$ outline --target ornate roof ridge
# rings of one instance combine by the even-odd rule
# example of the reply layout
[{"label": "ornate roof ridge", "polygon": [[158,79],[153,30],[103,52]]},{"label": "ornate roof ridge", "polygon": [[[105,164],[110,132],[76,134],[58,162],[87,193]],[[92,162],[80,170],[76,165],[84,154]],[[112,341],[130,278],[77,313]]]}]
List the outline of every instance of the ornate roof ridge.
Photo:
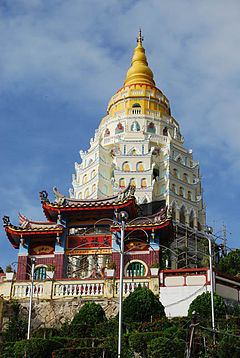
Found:
[{"label": "ornate roof ridge", "polygon": [[48,226],[56,226],[56,223],[51,221],[40,221],[32,220],[28,218],[24,215],[19,212],[18,214],[20,221],[20,227],[24,228],[32,226],[31,224],[35,225]]}]

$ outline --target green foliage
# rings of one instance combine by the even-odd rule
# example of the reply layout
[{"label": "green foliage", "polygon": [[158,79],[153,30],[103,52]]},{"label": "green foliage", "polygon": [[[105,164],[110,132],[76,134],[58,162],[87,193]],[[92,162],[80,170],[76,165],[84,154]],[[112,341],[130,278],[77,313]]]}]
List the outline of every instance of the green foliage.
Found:
[{"label": "green foliage", "polygon": [[139,333],[131,333],[129,337],[129,342],[130,346],[135,352],[140,354],[143,358],[147,357],[147,347],[149,342],[153,339],[162,336],[162,332],[143,332]]},{"label": "green foliage", "polygon": [[[192,312],[194,311],[202,318],[210,318],[211,316],[211,293],[209,292],[204,292],[193,300],[189,307],[188,314],[188,316],[192,316]],[[222,317],[226,315],[226,310],[227,312],[226,306],[222,297],[220,296],[215,292],[214,295],[214,310],[215,318],[217,319]]]},{"label": "green foliage", "polygon": [[32,330],[31,337],[34,338],[42,338],[46,339],[58,336],[61,336],[61,329],[59,328],[47,328],[41,327],[37,329],[36,328],[33,332]]},{"label": "green foliage", "polygon": [[217,347],[217,357],[222,358],[228,357],[231,356],[231,358],[239,358],[240,356],[240,338],[238,338],[230,336],[224,336],[224,337],[220,342]]},{"label": "green foliage", "polygon": [[11,265],[7,265],[6,268],[6,273],[13,272],[12,266]]},{"label": "green foliage", "polygon": [[123,301],[122,308],[123,321],[127,323],[136,322],[149,322],[157,318],[161,318],[165,316],[164,308],[158,298],[154,295],[152,291],[145,287],[141,287],[139,284],[135,291],[131,292],[129,296]]},{"label": "green foliage", "polygon": [[21,340],[26,338],[27,330],[27,323],[26,321],[21,319],[22,318],[11,317],[8,323],[7,322],[6,330],[2,333],[2,337],[4,342],[12,342]]},{"label": "green foliage", "polygon": [[88,326],[90,325],[82,324],[71,324],[69,325],[65,325],[61,328],[61,332],[60,335],[63,336],[67,336],[71,337],[80,338],[91,336],[93,331],[92,327]]},{"label": "green foliage", "polygon": [[147,357],[150,358],[180,358],[184,357],[185,349],[185,340],[181,339],[175,337],[171,339],[163,336],[163,337],[156,338],[150,341],[148,345],[147,353]]},{"label": "green foliage", "polygon": [[[52,356],[52,352],[55,350],[63,347],[63,344],[57,341],[52,339],[47,339],[33,338],[29,340],[23,340],[15,343],[13,349],[15,358],[23,357],[34,358],[51,358]],[[25,354],[26,351],[26,356]]]},{"label": "green foliage", "polygon": [[87,302],[84,306],[80,308],[79,312],[75,315],[72,322],[71,321],[71,325],[76,324],[86,324],[92,326],[93,326],[99,323],[106,321],[106,318],[105,313],[103,309],[100,304],[96,304],[95,302],[90,302],[92,303]]},{"label": "green foliage", "polygon": [[13,357],[13,347],[15,343],[16,342],[12,342],[2,343],[0,341],[0,358],[8,358]]},{"label": "green foliage", "polygon": [[[103,348],[92,348],[87,347],[83,348],[64,348],[57,350],[53,352],[52,358],[89,358],[87,357],[95,358],[99,358],[103,356]],[[105,356],[110,358],[112,356],[106,355]]]},{"label": "green foliage", "polygon": [[236,249],[235,251],[231,251],[227,256],[222,258],[218,264],[216,266],[216,270],[220,272],[228,274],[234,276],[238,276],[240,273],[240,249]]},{"label": "green foliage", "polygon": [[4,272],[1,266],[0,267],[0,273],[4,273]]}]

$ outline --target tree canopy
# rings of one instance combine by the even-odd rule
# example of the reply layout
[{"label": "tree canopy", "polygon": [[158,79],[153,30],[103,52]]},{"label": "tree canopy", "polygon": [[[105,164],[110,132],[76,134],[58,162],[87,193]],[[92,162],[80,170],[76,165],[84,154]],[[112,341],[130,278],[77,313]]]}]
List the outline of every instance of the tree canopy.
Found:
[{"label": "tree canopy", "polygon": [[105,312],[100,304],[96,304],[95,302],[88,302],[81,307],[79,311],[74,317],[71,323],[74,324],[86,324],[90,326],[93,326],[99,323],[106,321],[106,319]]},{"label": "tree canopy", "polygon": [[[193,311],[194,311],[199,314],[200,318],[211,318],[211,293],[209,292],[205,292],[196,297],[189,306],[188,315],[191,316]],[[217,319],[222,317],[225,316],[227,310],[226,306],[222,297],[220,296],[215,292],[214,295],[214,310],[215,318]]]},{"label": "tree canopy", "polygon": [[222,258],[218,264],[216,266],[216,270],[220,272],[228,274],[233,276],[237,276],[240,277],[240,249],[237,249],[234,251],[229,252],[227,256]]},{"label": "tree canopy", "polygon": [[164,307],[159,300],[153,293],[151,290],[145,287],[144,288],[139,285],[123,302],[122,309],[123,321],[127,323],[134,322],[149,322],[154,319],[158,318],[165,317]]}]

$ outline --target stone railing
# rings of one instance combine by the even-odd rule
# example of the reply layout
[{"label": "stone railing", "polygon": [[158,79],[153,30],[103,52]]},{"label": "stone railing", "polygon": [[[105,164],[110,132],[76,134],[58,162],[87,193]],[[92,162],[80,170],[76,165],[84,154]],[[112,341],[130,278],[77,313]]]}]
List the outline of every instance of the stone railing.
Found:
[{"label": "stone railing", "polygon": [[[30,297],[31,291],[31,286],[30,282],[28,283],[20,283],[22,284],[15,283],[13,286],[13,290],[12,297],[15,298],[23,298]],[[33,288],[33,297],[42,297],[43,293],[43,284],[35,284]]]},{"label": "stone railing", "polygon": [[54,283],[54,287],[53,291],[54,293],[54,297],[79,296],[103,296],[104,292],[104,283],[102,282],[80,282],[82,283],[76,282],[68,282],[64,283]]},{"label": "stone railing", "polygon": [[[33,297],[44,299],[57,299],[69,297],[85,297],[110,298],[119,296],[119,279],[107,277],[106,278],[86,279],[76,279],[50,280],[34,281]],[[5,299],[20,299],[29,298],[31,293],[31,281],[4,281],[0,286],[0,294]],[[123,286],[123,295],[126,296],[135,290],[139,285],[150,288],[156,295],[159,291],[159,278],[153,277],[130,278],[124,277]]]}]

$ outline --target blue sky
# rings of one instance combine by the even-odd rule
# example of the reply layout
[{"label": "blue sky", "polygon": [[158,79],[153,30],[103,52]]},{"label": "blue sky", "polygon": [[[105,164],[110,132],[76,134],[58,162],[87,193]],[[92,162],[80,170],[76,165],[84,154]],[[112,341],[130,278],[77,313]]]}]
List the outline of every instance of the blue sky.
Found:
[{"label": "blue sky", "polygon": [[[43,219],[39,195],[40,190],[47,190],[53,201],[52,188],[55,184],[62,193],[68,195],[75,161],[80,162],[79,149],[88,149],[89,141],[106,111],[108,100],[123,85],[136,42],[139,27],[141,26],[149,65],[153,72],[156,84],[170,100],[172,114],[180,124],[186,147],[193,150],[195,160],[199,160],[204,190],[204,200],[207,204],[207,222],[212,225],[214,219],[216,231],[221,230],[223,220],[231,234],[228,241],[228,247],[239,247],[238,234],[240,185],[239,180],[240,134],[240,49],[240,4],[238,0],[196,0],[141,0],[137,1],[113,0],[13,0],[2,0],[0,4],[0,102],[1,138],[0,142],[1,164],[0,189],[0,216],[9,215],[13,224],[18,224],[18,211],[33,219]],[[17,259],[17,251],[12,248],[1,227],[0,236],[0,266],[4,267]]]}]

